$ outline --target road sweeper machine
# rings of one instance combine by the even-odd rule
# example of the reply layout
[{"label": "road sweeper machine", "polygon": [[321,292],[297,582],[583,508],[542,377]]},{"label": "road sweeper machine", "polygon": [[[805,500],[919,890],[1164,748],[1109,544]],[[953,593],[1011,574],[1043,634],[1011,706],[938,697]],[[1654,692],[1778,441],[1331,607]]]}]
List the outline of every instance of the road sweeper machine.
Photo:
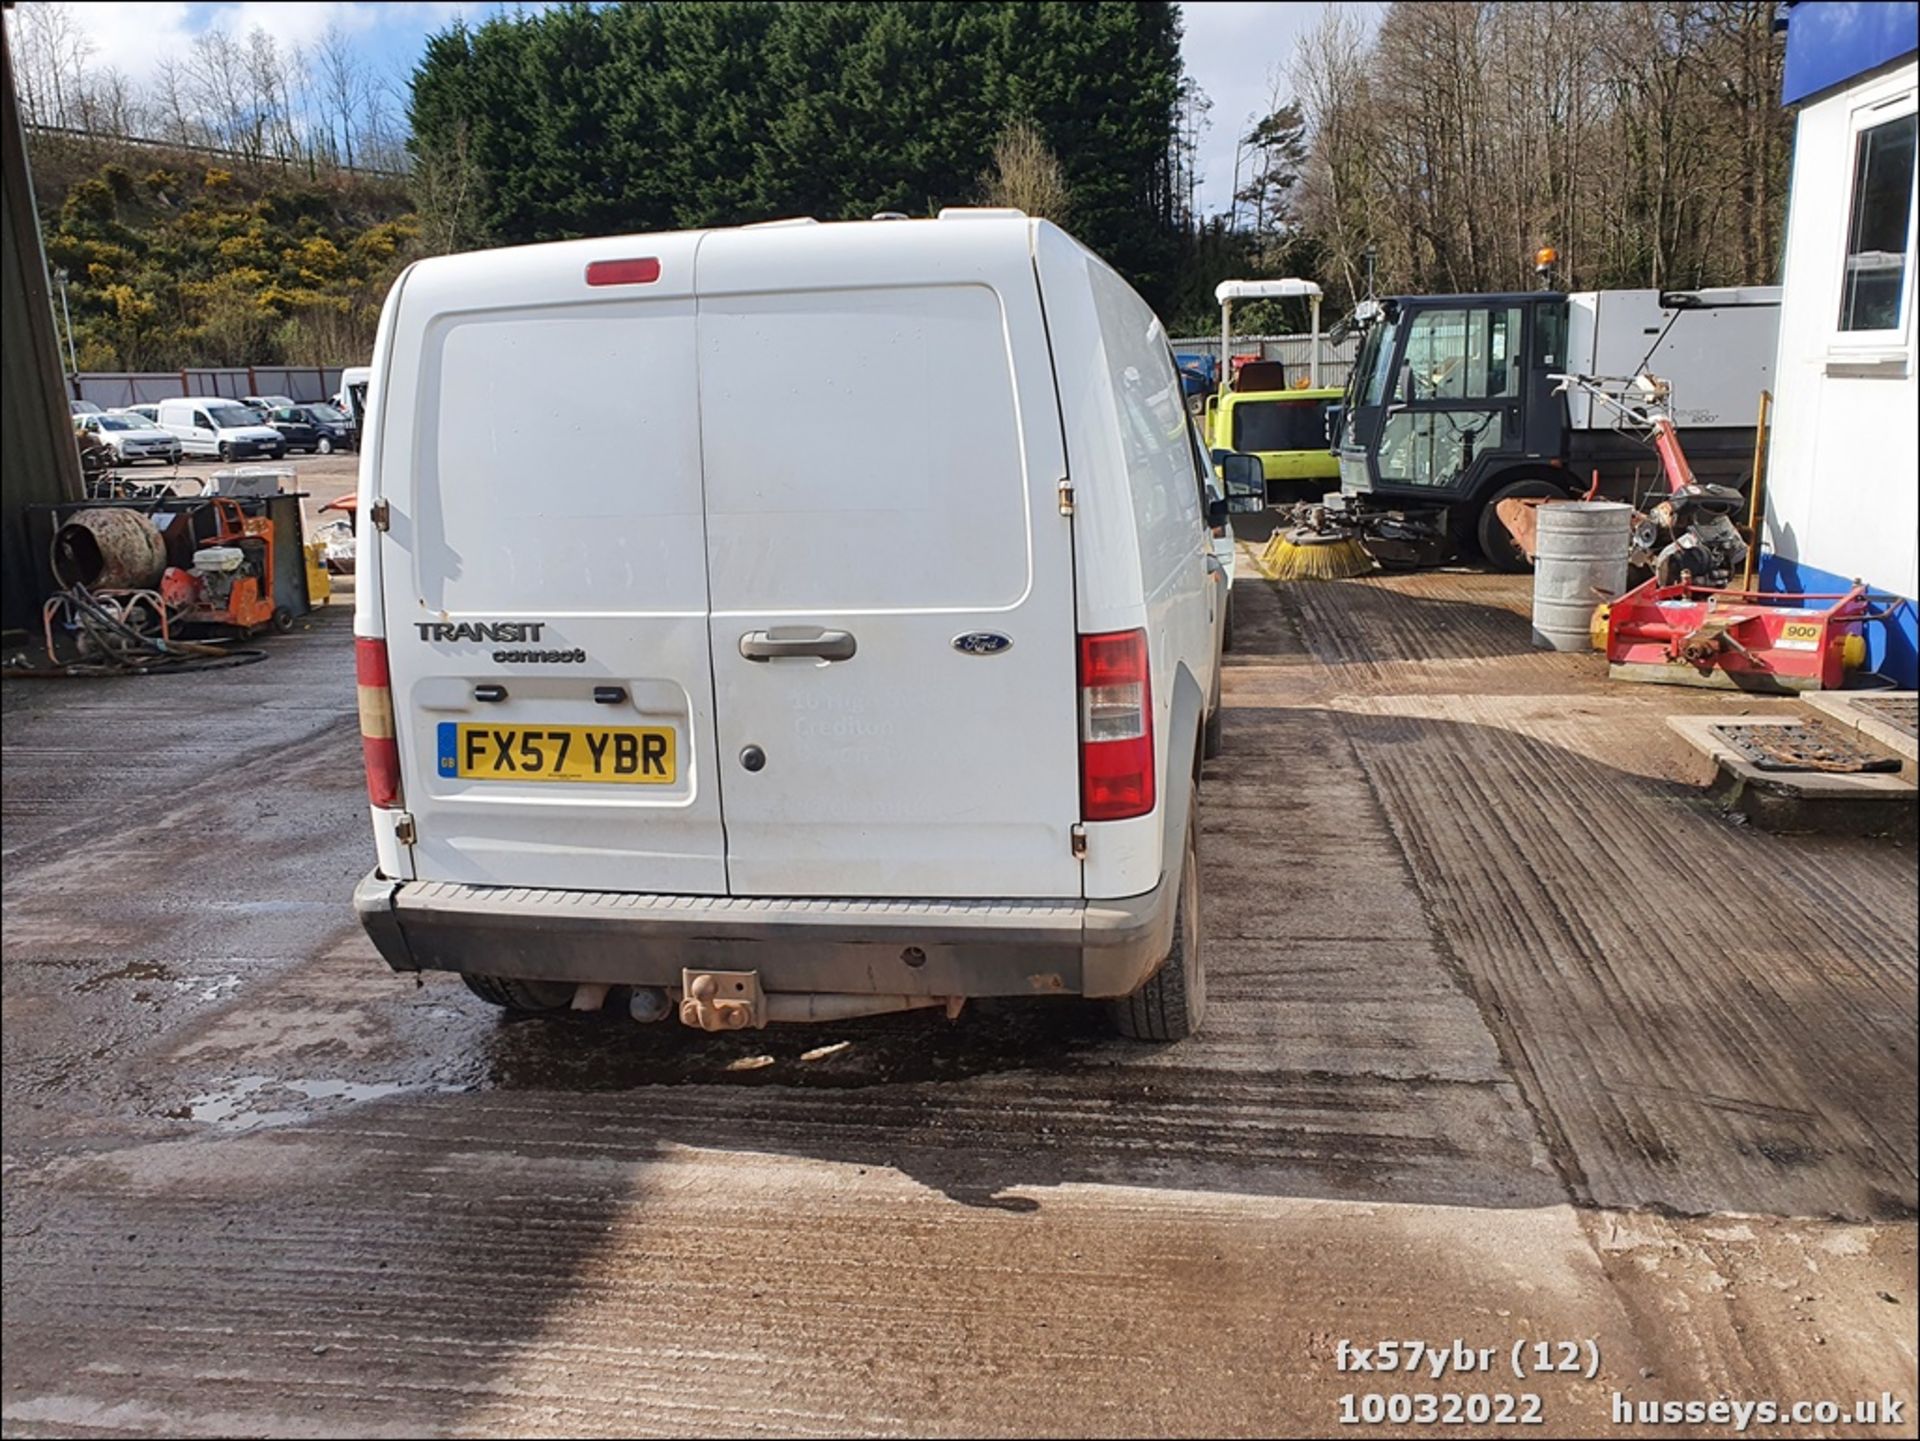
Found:
[{"label": "road sweeper machine", "polygon": [[1371,555],[1385,564],[1422,565],[1476,552],[1499,569],[1526,570],[1531,562],[1499,516],[1500,501],[1518,498],[1564,498],[1589,492],[1597,472],[1600,494],[1635,502],[1664,486],[1659,459],[1643,435],[1621,427],[1614,411],[1561,382],[1567,374],[1601,377],[1659,376],[1670,387],[1672,417],[1699,480],[1743,487],[1750,477],[1761,392],[1771,389],[1781,293],[1777,286],[1680,291],[1633,290],[1392,297],[1360,304],[1350,322],[1364,335],[1341,404],[1328,414],[1329,439],[1339,470],[1340,492],[1327,498],[1328,518],[1357,534]]}]

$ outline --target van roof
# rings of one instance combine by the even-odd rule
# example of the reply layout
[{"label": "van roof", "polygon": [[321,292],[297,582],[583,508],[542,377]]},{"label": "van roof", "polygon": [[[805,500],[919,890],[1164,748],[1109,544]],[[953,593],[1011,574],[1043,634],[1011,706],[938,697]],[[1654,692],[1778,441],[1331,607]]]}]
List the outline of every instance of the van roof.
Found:
[{"label": "van roof", "polygon": [[[462,272],[474,272],[468,279],[502,282],[526,281],[558,262],[572,260],[583,266],[596,260],[644,259],[644,245],[671,239],[682,244],[718,234],[754,235],[762,243],[814,248],[827,238],[846,244],[850,263],[867,243],[888,246],[923,243],[936,233],[950,239],[961,225],[969,237],[988,247],[1007,243],[1016,233],[1024,247],[1035,224],[1049,224],[1010,207],[946,207],[934,218],[817,221],[813,216],[788,217],[727,227],[633,233],[555,241],[461,253],[418,260],[408,270],[418,278],[450,279]],[[343,370],[343,384],[371,373],[365,366]],[[610,286],[609,296],[621,293]]]}]

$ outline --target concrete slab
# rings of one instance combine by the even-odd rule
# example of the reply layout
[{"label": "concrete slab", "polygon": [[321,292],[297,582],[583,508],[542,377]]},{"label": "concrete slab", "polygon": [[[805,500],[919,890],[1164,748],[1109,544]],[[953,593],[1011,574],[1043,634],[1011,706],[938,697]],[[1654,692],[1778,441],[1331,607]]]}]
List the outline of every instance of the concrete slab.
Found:
[{"label": "concrete slab", "polygon": [[[1907,836],[1915,834],[1916,786],[1905,774],[1887,772],[1850,774],[1775,771],[1758,768],[1728,740],[1720,727],[1730,723],[1728,718],[1705,716],[1669,716],[1668,727],[1712,760],[1719,771],[1710,793],[1724,809],[1743,815],[1760,827],[1775,831]],[[1738,718],[1741,726],[1790,725],[1801,723],[1799,717]]]}]

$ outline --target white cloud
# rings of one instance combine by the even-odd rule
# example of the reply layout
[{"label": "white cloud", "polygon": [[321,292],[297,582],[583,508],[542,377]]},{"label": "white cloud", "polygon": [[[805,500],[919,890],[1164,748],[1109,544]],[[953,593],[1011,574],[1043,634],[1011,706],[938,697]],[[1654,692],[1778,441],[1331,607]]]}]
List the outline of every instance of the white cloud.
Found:
[{"label": "white cloud", "polygon": [[[166,57],[182,55],[196,34],[217,27],[240,37],[257,25],[286,46],[310,46],[334,23],[349,36],[363,37],[370,51],[389,48],[374,44],[377,32],[399,32],[413,38],[445,26],[458,15],[472,16],[494,7],[489,4],[465,4],[455,0],[424,0],[420,3],[381,3],[377,0],[228,0],[224,3],[187,3],[183,0],[81,0],[68,6],[75,23],[92,42],[91,64],[118,69],[136,81],[149,80]],[[385,56],[369,55],[377,65]]]}]

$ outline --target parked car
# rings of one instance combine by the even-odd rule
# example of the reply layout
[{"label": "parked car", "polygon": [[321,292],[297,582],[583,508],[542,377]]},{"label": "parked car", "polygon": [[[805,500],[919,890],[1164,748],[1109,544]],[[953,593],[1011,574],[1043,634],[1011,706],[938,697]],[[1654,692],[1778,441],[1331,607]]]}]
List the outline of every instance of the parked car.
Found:
[{"label": "parked car", "polygon": [[87,400],[70,399],[69,404],[71,416],[77,417],[85,415],[102,413],[102,408],[96,404]]},{"label": "parked car", "polygon": [[119,408],[118,413],[136,416],[156,425],[158,424],[158,403],[142,403]]},{"label": "parked car", "polygon": [[225,461],[265,455],[278,461],[286,452],[286,442],[279,432],[261,423],[258,413],[229,399],[214,397],[191,397],[161,401],[158,408],[158,424],[179,438],[185,455],[215,455]]},{"label": "parked car", "polygon": [[336,407],[324,402],[295,407],[318,432],[316,447],[319,454],[328,454],[336,450],[354,448],[354,427],[350,418]]},{"label": "parked car", "polygon": [[266,396],[245,396],[241,402],[248,407],[265,413],[281,407],[292,407],[300,404],[290,397],[282,395],[270,395]]},{"label": "parked car", "polygon": [[303,408],[291,405],[273,407],[262,413],[264,423],[282,436],[288,450],[312,453],[319,448],[320,432],[305,415]]},{"label": "parked car", "polygon": [[[636,1015],[722,1031],[1036,993],[1103,999],[1124,1035],[1173,1042],[1199,1026],[1205,1002],[1197,796],[1218,664],[1204,455],[1192,441],[1163,327],[1123,279],[1059,228],[1012,211],[945,211],[939,220],[807,224],[567,242],[421,260],[386,301],[358,508],[375,518],[357,567],[356,662],[377,866],[355,892],[364,925],[393,968],[456,970],[483,1000],[523,1011],[598,1004],[615,985]],[[634,434],[648,438],[639,468],[608,459]]]},{"label": "parked car", "polygon": [[75,430],[82,435],[96,437],[117,464],[130,464],[144,460],[153,460],[165,464],[177,464],[181,457],[181,443],[177,437],[142,417],[118,412],[84,414],[75,418]]}]

